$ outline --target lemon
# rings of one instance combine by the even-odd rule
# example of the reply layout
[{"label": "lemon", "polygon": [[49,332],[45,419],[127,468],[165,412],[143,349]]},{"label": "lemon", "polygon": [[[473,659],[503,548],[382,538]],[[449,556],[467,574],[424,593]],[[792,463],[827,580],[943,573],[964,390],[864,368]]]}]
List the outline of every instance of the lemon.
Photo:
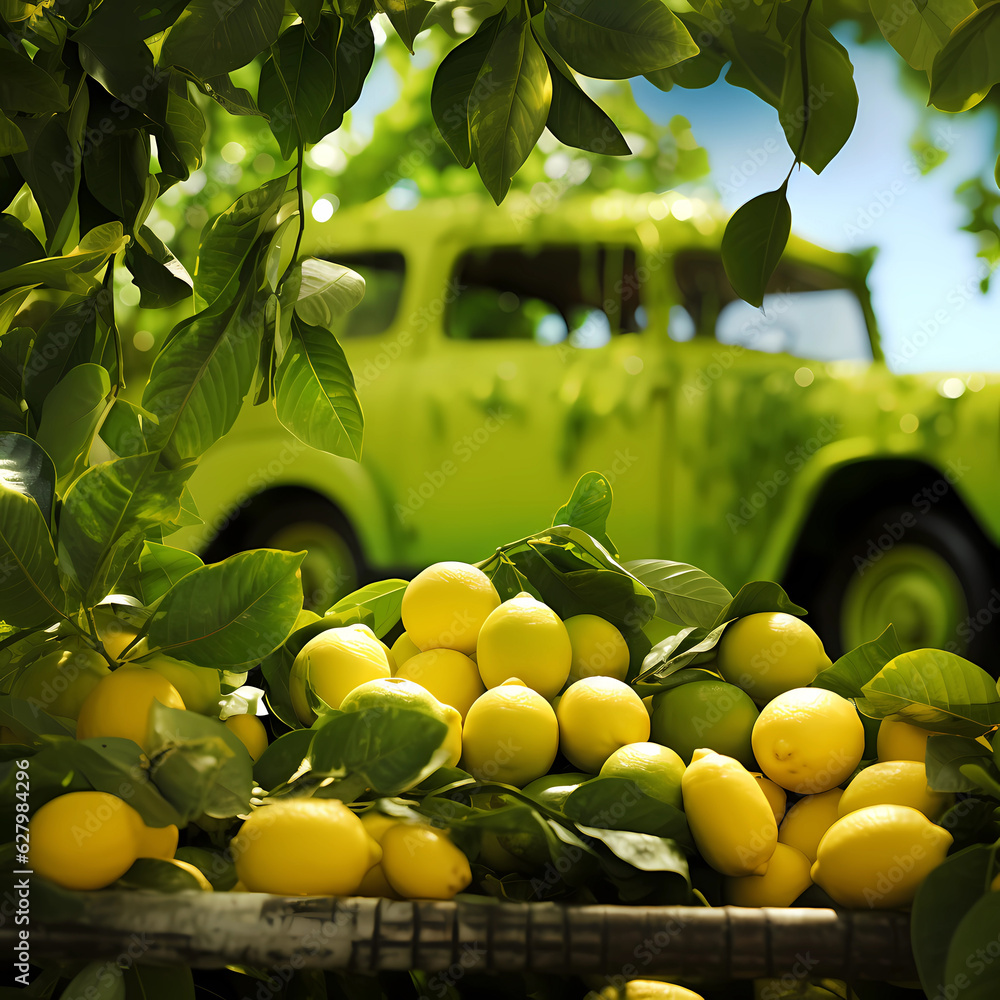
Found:
[{"label": "lemon", "polygon": [[612,986],[605,986],[597,996],[602,1000],[703,1000],[702,996],[686,988],[658,980],[633,979],[627,982],[623,988]]},{"label": "lemon", "polygon": [[402,896],[409,899],[450,899],[471,883],[471,870],[466,856],[453,844],[444,831],[424,824],[403,824],[399,823],[386,830],[382,838],[382,867],[389,884]]},{"label": "lemon", "polygon": [[601,776],[613,776],[632,779],[646,795],[682,809],[681,781],[685,768],[684,762],[677,753],[669,748],[650,742],[636,742],[619,748],[606,759],[599,772]]},{"label": "lemon", "polygon": [[310,725],[316,717],[307,700],[307,683],[320,699],[332,708],[338,709],[348,693],[365,681],[390,676],[390,668],[382,646],[370,629],[363,625],[353,625],[326,630],[308,641],[294,658],[289,679],[289,692],[294,711],[303,724]]},{"label": "lemon", "polygon": [[246,714],[234,715],[224,720],[225,726],[236,735],[245,746],[253,762],[257,761],[268,745],[267,733],[263,724],[256,715]]},{"label": "lemon", "polygon": [[420,648],[411,640],[408,634],[404,630],[392,645],[391,651],[395,665],[394,674],[407,660],[421,652]]},{"label": "lemon", "polygon": [[779,842],[795,848],[805,855],[811,862],[815,861],[817,848],[824,833],[839,817],[839,803],[844,791],[836,787],[827,791],[803,797],[789,809],[779,828],[778,835]]},{"label": "lemon", "polygon": [[179,831],[177,826],[172,824],[162,827],[150,827],[146,825],[140,816],[136,812],[137,828],[137,857],[162,859],[169,860],[173,858],[178,846],[179,838]]},{"label": "lemon", "polygon": [[898,760],[925,761],[927,740],[931,734],[929,731],[905,722],[888,719],[882,719],[879,725],[877,739],[877,755],[880,762]]},{"label": "lemon", "polygon": [[132,624],[117,616],[111,610],[99,608],[94,611],[97,637],[102,643],[106,652],[114,659],[119,660],[123,652],[133,641],[139,633]]},{"label": "lemon", "polygon": [[765,612],[746,616],[728,625],[723,633],[717,648],[717,667],[723,677],[749,693],[756,703],[764,704],[784,692],[810,684],[821,670],[831,665],[820,638],[813,629],[799,618],[781,612]]},{"label": "lemon", "polygon": [[29,821],[29,863],[34,872],[68,889],[87,890],[101,889],[122,876],[139,856],[138,832],[142,820],[132,807],[116,796],[106,792],[81,791],[63,794],[41,806]]},{"label": "lemon", "polygon": [[803,854],[794,848],[779,842],[776,846],[763,875],[750,875],[725,879],[723,885],[723,898],[727,904],[746,907],[788,907],[813,883],[810,875],[811,861]]},{"label": "lemon", "polygon": [[559,727],[554,710],[543,697],[515,677],[481,695],[471,707],[464,723],[462,764],[477,780],[503,782],[521,787],[547,773],[554,761],[559,745]]},{"label": "lemon", "polygon": [[[372,897],[401,898],[388,882],[380,861],[368,870],[356,891],[357,895]],[[368,835],[381,847],[382,838],[387,830],[398,823],[397,819],[382,814],[373,807],[360,814],[360,819]]]},{"label": "lemon", "polygon": [[801,794],[817,794],[838,785],[854,771],[863,756],[865,737],[863,725],[852,703],[833,692],[817,688],[795,688],[777,696],[763,708],[753,728],[751,740],[754,754],[763,773],[786,789]]},{"label": "lemon", "polygon": [[150,712],[155,700],[172,709],[184,709],[185,705],[176,688],[162,675],[148,668],[126,665],[120,667],[101,680],[90,693],[80,709],[76,733],[78,739],[97,737],[120,737],[132,740],[148,753],[149,722]]},{"label": "lemon", "polygon": [[521,593],[502,604],[490,614],[482,626],[477,647],[478,668],[486,687],[492,688],[515,676],[547,699],[554,698],[566,684],[572,661],[572,647],[566,627],[553,610],[527,593]]},{"label": "lemon", "polygon": [[775,783],[759,772],[751,772],[764,793],[772,809],[776,822],[780,824],[784,815],[787,797],[785,789]]},{"label": "lemon", "polygon": [[83,703],[99,682],[110,674],[107,661],[96,650],[74,644],[71,648],[58,649],[29,664],[16,678],[10,693],[29,702],[35,710],[40,709],[54,716],[77,719]]},{"label": "lemon", "polygon": [[160,653],[156,653],[137,660],[128,660],[129,664],[151,669],[167,679],[177,689],[187,709],[202,714],[218,717],[221,693],[219,672],[215,669],[198,666]]},{"label": "lemon", "polygon": [[431,693],[437,700],[458,710],[464,720],[473,703],[485,690],[476,664],[466,655],[454,650],[441,648],[422,652],[408,659],[397,669],[396,676],[417,683]]},{"label": "lemon", "polygon": [[480,629],[491,612],[500,605],[500,598],[490,579],[474,566],[463,562],[447,561],[433,564],[422,571],[407,585],[402,598],[401,615],[404,628],[410,639],[420,650],[446,648],[469,654],[475,652]]},{"label": "lemon", "polygon": [[648,742],[650,734],[650,718],[636,691],[623,682],[611,677],[589,677],[580,680],[569,686],[560,698],[556,711],[560,736],[560,749],[574,767],[582,771],[596,773],[615,751],[628,744]]},{"label": "lemon", "polygon": [[772,809],[761,787],[740,762],[708,749],[697,749],[681,780],[685,811],[692,836],[701,855],[710,866],[725,876],[764,875],[777,841],[777,827]]},{"label": "lemon", "polygon": [[444,744],[450,755],[444,766],[455,767],[460,760],[462,749],[462,718],[458,710],[437,700],[429,691],[412,681],[397,677],[393,678],[380,678],[366,682],[353,690],[340,705],[343,712],[358,711],[367,708],[398,707],[417,710],[446,724],[448,729]]},{"label": "lemon", "polygon": [[568,683],[574,682],[586,676],[610,676],[625,681],[628,673],[630,656],[628,647],[620,631],[612,624],[599,616],[590,614],[580,614],[566,619],[564,623],[571,644],[572,656]]},{"label": "lemon", "polygon": [[749,696],[736,686],[720,680],[707,678],[680,685],[654,696],[651,720],[651,739],[673,749],[688,763],[695,749],[709,748],[738,760],[749,769],[756,770],[751,744],[751,732],[759,712]]},{"label": "lemon", "polygon": [[933,823],[920,811],[907,805],[869,805],[849,813],[836,821],[822,837],[811,872],[812,878],[839,904],[846,907],[890,909],[909,905],[926,876],[943,861],[953,841],[951,834]]},{"label": "lemon", "polygon": [[381,859],[381,851],[358,817],[340,801],[332,799],[286,799],[254,809],[231,842],[237,875],[250,892],[265,892],[283,895],[349,895],[355,893],[368,870]]},{"label": "lemon", "polygon": [[839,804],[838,811],[840,816],[869,805],[892,804],[909,806],[919,810],[932,820],[936,820],[954,803],[955,797],[950,793],[933,792],[927,785],[925,764],[910,760],[899,760],[873,764],[859,772],[847,786]]}]

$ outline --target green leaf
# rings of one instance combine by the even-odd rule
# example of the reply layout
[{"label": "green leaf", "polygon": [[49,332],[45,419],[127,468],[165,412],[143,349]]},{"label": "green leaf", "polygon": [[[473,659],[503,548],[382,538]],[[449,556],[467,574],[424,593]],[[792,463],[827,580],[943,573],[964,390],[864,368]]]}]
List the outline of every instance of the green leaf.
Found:
[{"label": "green leaf", "polygon": [[51,522],[53,501],[55,492],[55,468],[51,459],[36,441],[26,435],[18,433],[0,433],[0,486],[21,494],[35,502],[41,511],[46,522]]},{"label": "green leaf", "polygon": [[594,777],[581,783],[566,799],[562,809],[567,817],[584,826],[612,830],[626,830],[658,837],[666,837],[691,847],[691,839],[686,819],[682,811],[667,803],[645,794],[636,783],[624,777]]},{"label": "green leaf", "polygon": [[730,606],[734,598],[723,585],[703,571],[686,563],[664,560],[643,559],[623,563],[624,567],[648,587],[656,599],[656,617],[683,625],[699,625],[709,629],[714,626],[722,610]]},{"label": "green leaf", "polygon": [[113,963],[106,961],[98,961],[86,965],[68,984],[60,995],[60,1000],[125,1000],[126,992],[123,970]]},{"label": "green leaf", "polygon": [[944,983],[961,982],[967,995],[974,1000],[987,1000],[1000,992],[1000,964],[996,960],[997,939],[1000,932],[1000,892],[986,891],[964,913],[955,927],[948,949],[945,965]]},{"label": "green leaf", "polygon": [[253,769],[255,781],[266,790],[272,790],[285,783],[295,774],[306,757],[315,734],[311,729],[298,729],[284,734],[270,743],[255,763]]},{"label": "green leaf", "polygon": [[109,374],[102,366],[94,364],[84,364],[71,369],[47,396],[42,408],[42,416],[36,436],[38,443],[51,457],[54,462],[61,485],[83,470],[100,420],[106,409],[111,387]]},{"label": "green leaf", "polygon": [[130,228],[135,224],[144,201],[146,185],[150,167],[150,148],[148,136],[136,129],[124,132],[104,135],[100,143],[94,143],[88,155],[83,158],[84,175],[88,189],[95,199]]},{"label": "green leaf", "polygon": [[200,244],[194,278],[195,308],[200,310],[221,300],[220,304],[226,304],[236,296],[238,287],[234,280],[254,246],[278,211],[286,192],[289,174],[285,174],[269,181],[257,188],[240,196],[232,205],[213,220]]},{"label": "green leaf", "polygon": [[141,596],[145,605],[151,605],[186,575],[204,564],[199,556],[189,551],[146,540],[143,545],[139,560]]},{"label": "green leaf", "polygon": [[150,709],[151,779],[163,795],[174,807],[185,823],[204,814],[215,818],[229,818],[248,812],[253,781],[251,760],[244,745],[221,721],[189,711],[169,708],[155,701]]},{"label": "green leaf", "polygon": [[28,628],[53,622],[64,610],[65,596],[60,588],[55,549],[45,518],[34,500],[19,490],[0,482],[0,606],[3,620],[9,625],[19,628]]},{"label": "green leaf", "polygon": [[942,111],[957,112],[965,111],[981,102],[996,82],[1000,81],[1000,2],[994,0],[975,11],[954,27],[945,45],[934,58],[930,72],[930,104]]},{"label": "green leaf", "polygon": [[156,357],[141,403],[157,420],[145,431],[148,447],[162,451],[166,461],[176,466],[198,458],[230,429],[250,388],[257,360],[263,312],[256,300],[248,295],[219,310],[214,305],[178,325]]},{"label": "green leaf", "polygon": [[443,59],[435,72],[431,92],[431,107],[435,123],[443,138],[461,165],[467,168],[473,163],[473,150],[470,126],[470,100],[478,78],[503,21],[502,13],[485,20],[471,37],[454,48]]},{"label": "green leaf", "polygon": [[182,67],[204,79],[213,78],[244,66],[276,41],[280,29],[284,6],[283,0],[191,0],[173,26],[162,46],[159,66],[175,65]]},{"label": "green leaf", "polygon": [[284,644],[261,661],[261,671],[265,680],[266,692],[265,698],[269,711],[286,725],[296,730],[302,725],[293,708],[289,691],[289,678],[294,656]]},{"label": "green leaf", "polygon": [[800,39],[793,35],[792,51],[786,64],[779,116],[789,146],[798,160],[805,163],[818,174],[842,148],[853,130],[857,114],[858,97],[853,75],[853,67],[846,51],[825,26],[803,14],[805,28]]},{"label": "green leaf", "polygon": [[136,860],[126,873],[112,884],[113,890],[148,890],[167,894],[188,891],[201,891],[201,885],[194,875],[167,860],[143,857]]},{"label": "green leaf", "polygon": [[336,16],[322,16],[314,38],[303,24],[294,25],[283,32],[271,56],[261,69],[257,103],[270,117],[269,125],[286,160],[292,156],[299,141],[313,144],[324,137],[323,120],[333,101],[336,85],[336,52],[341,22]]},{"label": "green leaf", "polygon": [[363,17],[349,26],[346,20],[340,34],[336,55],[336,87],[331,105],[320,126],[320,131],[325,135],[341,127],[345,113],[359,100],[365,78],[371,69],[375,49],[373,32],[369,21]]},{"label": "green leaf", "polygon": [[544,129],[552,98],[552,85],[546,60],[527,23],[512,22],[499,31],[484,62],[469,102],[469,120],[476,165],[485,186],[498,205],[509,189],[511,179],[527,158]]},{"label": "green leaf", "polygon": [[871,0],[871,11],[884,37],[903,59],[914,69],[930,71],[935,57],[947,42],[954,27],[977,10],[973,0],[930,0],[921,4],[901,5],[892,0]]},{"label": "green leaf", "polygon": [[[26,141],[26,150],[14,154],[14,161],[19,172],[29,186],[41,214],[49,253],[61,250],[65,241],[58,236],[65,233],[64,218],[75,214],[76,180],[78,176],[78,151],[67,136],[68,114],[30,118],[19,117],[17,124]],[[0,281],[0,287],[10,287],[16,284],[27,284],[36,281],[45,282],[45,278],[20,281]]]},{"label": "green leaf", "polygon": [[[398,579],[387,579],[370,584],[342,598],[329,609],[322,620],[324,623],[331,615],[346,619],[354,609],[364,609],[372,618],[371,628],[380,639],[400,622],[402,598],[409,581]],[[352,623],[344,620],[343,625]],[[327,628],[335,626],[327,624]]]},{"label": "green leaf", "polygon": [[791,51],[789,45],[764,33],[739,28],[733,25],[733,43],[728,52],[732,58],[731,65],[725,77],[727,83],[747,90],[780,111],[786,71]]},{"label": "green leaf", "polygon": [[779,189],[757,196],[739,208],[729,221],[723,236],[721,248],[725,271],[733,288],[739,296],[754,306],[761,307],[767,285],[786,246],[791,226],[791,213],[786,197],[787,179]]},{"label": "green leaf", "polygon": [[812,686],[823,688],[850,699],[862,698],[862,688],[878,674],[887,663],[903,652],[900,646],[893,626],[889,625],[879,637],[861,645],[843,655],[829,667],[821,671],[812,682]]},{"label": "green leaf", "polygon": [[326,329],[310,325],[294,315],[291,321],[291,341],[277,368],[275,378],[275,405],[278,419],[294,435],[305,443],[328,453],[356,459],[360,458],[363,427],[363,414],[348,362],[336,337]]},{"label": "green leaf", "polygon": [[730,603],[719,614],[714,623],[718,625],[747,615],[764,612],[781,612],[799,616],[807,614],[806,610],[790,600],[782,587],[776,583],[769,581],[756,581],[744,585]]},{"label": "green leaf", "polygon": [[416,36],[421,30],[428,15],[434,4],[431,0],[382,0],[381,7],[395,30],[412,55],[413,51],[413,42]]},{"label": "green leaf", "polygon": [[595,0],[550,0],[545,5],[545,28],[551,42],[572,67],[587,76],[604,79],[620,79],[640,75],[674,65],[697,54],[699,49],[682,21],[660,0],[618,0],[613,4]]},{"label": "green leaf", "polygon": [[100,428],[99,435],[111,451],[118,457],[133,456],[145,451],[145,439],[139,420],[141,414],[155,426],[156,419],[135,404],[119,396],[115,400]]},{"label": "green leaf", "polygon": [[637,683],[657,684],[675,675],[689,666],[715,659],[712,652],[720,640],[728,622],[711,629],[699,626],[692,626],[670,636],[653,646],[642,662],[642,670],[636,679]]},{"label": "green leaf", "polygon": [[0,106],[6,111],[16,111],[31,114],[49,114],[67,110],[66,88],[60,86],[42,67],[31,60],[19,45],[16,51],[5,41],[0,47]]},{"label": "green leaf", "polygon": [[394,797],[416,784],[443,764],[449,755],[442,745],[447,734],[447,726],[439,720],[413,709],[376,707],[338,715],[332,718],[316,732],[309,753],[314,773],[355,779],[378,795]]},{"label": "green leaf", "polygon": [[251,94],[243,88],[236,87],[228,75],[221,75],[204,80],[195,77],[192,81],[201,90],[232,115],[245,116],[258,116],[266,119],[267,115],[259,109]]},{"label": "green leaf", "polygon": [[685,855],[671,839],[630,831],[612,830],[579,825],[580,832],[603,842],[619,858],[640,871],[661,872],[671,872],[681,876],[690,884],[688,864]]},{"label": "green leaf", "polygon": [[150,649],[157,648],[197,665],[219,668],[231,668],[257,664],[282,644],[287,637],[301,608],[302,597],[301,586],[295,573],[304,555],[274,550],[252,550],[234,555],[220,562],[197,568],[180,579],[163,597],[147,628]]},{"label": "green leaf", "polygon": [[20,128],[4,114],[0,114],[0,157],[5,157],[13,154],[27,152],[27,142]]},{"label": "green leaf", "polygon": [[952,855],[928,875],[917,890],[912,909],[911,930],[914,957],[921,983],[928,996],[939,994],[939,989],[946,980],[946,963],[955,931],[965,916],[986,891],[993,863],[991,847],[985,845],[977,845]]},{"label": "green leaf", "polygon": [[135,964],[125,969],[124,974],[128,996],[143,1000],[196,1000],[197,994],[195,989],[192,969],[188,967],[158,967]]},{"label": "green leaf", "polygon": [[674,85],[687,89],[700,89],[715,83],[723,67],[729,60],[729,54],[716,48],[706,47],[697,54],[682,61],[671,67],[653,71],[644,75],[647,80],[662,91],[669,92]]},{"label": "green leaf", "polygon": [[552,526],[566,524],[585,532],[598,541],[616,558],[618,554],[607,535],[606,524],[612,505],[612,489],[605,477],[595,472],[589,472],[580,477],[569,500],[553,515]]},{"label": "green leaf", "polygon": [[204,161],[204,142],[207,125],[205,117],[198,105],[189,99],[187,81],[175,73],[168,94],[164,126],[157,130],[157,154],[161,170],[172,179],[185,180],[191,172],[201,167]]},{"label": "green leaf", "polygon": [[355,271],[330,261],[316,258],[306,258],[300,265],[301,278],[297,299],[294,305],[295,314],[306,324],[329,330],[347,313],[360,303],[365,293],[365,282],[363,277]]},{"label": "green leaf", "polygon": [[563,69],[546,53],[546,58],[552,86],[551,102],[546,124],[550,132],[564,144],[599,154],[622,156],[631,154],[631,150],[615,123],[580,87],[568,66]]},{"label": "green leaf", "polygon": [[168,523],[178,508],[177,497],[183,484],[194,469],[168,470],[158,468],[156,453],[144,453],[139,455],[119,458],[89,468],[72,483],[64,498],[58,541],[60,569],[72,578],[90,603],[96,603],[113,590],[122,572],[137,556],[146,534],[154,527]]},{"label": "green leaf", "polygon": [[192,294],[192,280],[183,265],[163,242],[147,226],[142,226],[135,240],[126,248],[125,262],[140,292],[140,308],[168,308]]},{"label": "green leaf", "polygon": [[292,5],[301,18],[307,29],[311,34],[315,33],[319,27],[323,4],[323,0],[292,0]]},{"label": "green leaf", "polygon": [[925,762],[928,786],[934,791],[943,792],[969,792],[978,790],[980,786],[964,774],[961,769],[963,765],[971,763],[987,765],[992,762],[992,752],[975,740],[967,737],[931,734],[927,742]]},{"label": "green leaf", "polygon": [[898,655],[861,689],[876,717],[898,719],[930,730],[960,736],[977,737],[1000,724],[1000,700],[995,681],[982,668],[952,653],[936,649],[920,649]]},{"label": "green leaf", "polygon": [[174,857],[178,860],[182,860],[197,867],[211,883],[215,891],[230,891],[238,880],[230,850],[219,851],[191,846],[177,848]]}]

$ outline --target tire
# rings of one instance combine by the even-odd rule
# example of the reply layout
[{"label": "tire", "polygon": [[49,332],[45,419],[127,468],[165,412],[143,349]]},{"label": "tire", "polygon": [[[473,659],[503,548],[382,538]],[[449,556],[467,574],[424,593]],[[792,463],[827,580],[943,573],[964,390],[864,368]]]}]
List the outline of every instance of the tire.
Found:
[{"label": "tire", "polygon": [[934,647],[949,650],[976,662],[996,677],[1000,666],[996,653],[1000,630],[1000,591],[995,589],[993,549],[985,539],[960,519],[943,512],[915,513],[911,508],[897,507],[885,509],[852,538],[831,552],[827,565],[820,571],[809,607],[829,655],[834,659],[861,643],[876,638],[891,622],[904,649]]},{"label": "tire", "polygon": [[245,534],[245,548],[276,548],[291,551],[308,550],[301,567],[304,603],[306,609],[323,613],[341,598],[359,587],[366,577],[365,561],[355,534],[339,511],[329,503],[317,498],[296,500],[280,505],[257,518]]}]

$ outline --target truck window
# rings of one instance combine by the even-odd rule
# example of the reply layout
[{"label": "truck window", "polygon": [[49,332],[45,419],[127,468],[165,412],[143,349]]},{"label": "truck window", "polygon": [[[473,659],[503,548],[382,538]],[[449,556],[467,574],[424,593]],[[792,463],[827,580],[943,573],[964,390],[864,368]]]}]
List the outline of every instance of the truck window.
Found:
[{"label": "truck window", "polygon": [[333,331],[338,337],[355,338],[380,334],[391,326],[396,316],[403,292],[405,277],[405,259],[401,253],[393,251],[331,254],[328,259],[358,272],[365,280],[366,285],[365,294],[361,302],[335,325]]},{"label": "truck window", "polygon": [[541,246],[474,249],[462,256],[456,264],[453,286],[458,293],[448,309],[444,326],[449,337],[458,340],[521,340],[550,345],[565,342],[580,348],[594,348],[606,345],[615,334],[641,332],[647,320],[641,302],[636,253],[633,248],[620,246]]}]

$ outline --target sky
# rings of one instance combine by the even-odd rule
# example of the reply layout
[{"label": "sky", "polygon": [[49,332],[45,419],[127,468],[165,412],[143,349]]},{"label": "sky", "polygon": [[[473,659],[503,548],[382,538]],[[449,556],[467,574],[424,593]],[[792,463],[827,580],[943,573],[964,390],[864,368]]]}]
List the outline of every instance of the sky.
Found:
[{"label": "sky", "polygon": [[[923,109],[899,88],[899,58],[886,46],[853,44],[849,33],[836,32],[852,58],[860,99],[857,123],[847,144],[819,177],[805,166],[794,173],[788,187],[794,233],[833,250],[851,250],[873,245],[881,248],[869,278],[887,361],[895,371],[1000,371],[1000,274],[985,297],[977,289],[986,264],[976,256],[978,238],[959,229],[968,214],[952,195],[957,184],[983,169],[992,174],[991,140],[993,125],[988,115],[951,115]],[[751,94],[721,81],[700,91],[675,88],[666,94],[639,78],[632,85],[638,103],[654,120],[665,122],[678,113],[690,119],[696,140],[708,150],[713,180],[727,209],[734,210],[757,194],[779,187],[792,161],[774,110]],[[923,177],[909,141],[921,118],[932,142],[949,151],[946,161]]]}]

